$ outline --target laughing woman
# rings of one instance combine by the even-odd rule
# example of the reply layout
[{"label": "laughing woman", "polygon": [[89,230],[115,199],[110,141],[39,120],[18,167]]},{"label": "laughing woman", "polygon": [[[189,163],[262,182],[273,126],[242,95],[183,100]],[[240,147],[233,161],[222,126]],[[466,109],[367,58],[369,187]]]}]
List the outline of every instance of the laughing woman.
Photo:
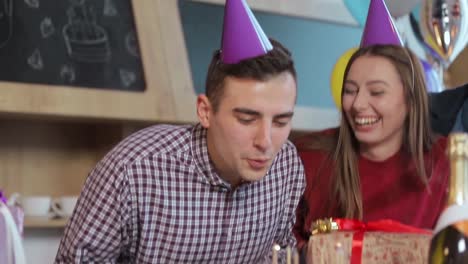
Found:
[{"label": "laughing woman", "polygon": [[407,48],[396,45],[372,45],[359,49],[351,58],[345,72],[342,96],[342,118],[339,128],[328,130],[307,135],[296,142],[306,170],[307,187],[297,212],[297,220],[294,231],[300,248],[306,243],[310,235],[311,223],[315,220],[327,217],[352,218],[367,221],[383,219],[391,219],[420,228],[433,228],[444,205],[448,175],[448,161],[445,155],[446,137],[436,137],[431,130],[426,89],[423,70],[417,57]]}]

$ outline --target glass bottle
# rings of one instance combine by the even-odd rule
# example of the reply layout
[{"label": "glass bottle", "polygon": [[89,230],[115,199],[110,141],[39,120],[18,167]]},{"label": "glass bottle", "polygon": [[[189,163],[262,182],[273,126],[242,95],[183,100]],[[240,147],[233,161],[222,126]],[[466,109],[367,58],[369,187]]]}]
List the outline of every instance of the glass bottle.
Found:
[{"label": "glass bottle", "polygon": [[429,256],[429,263],[436,264],[455,264],[468,263],[468,134],[464,133],[454,133],[449,136],[447,151],[450,162],[450,174],[448,192],[449,190],[446,208],[440,216],[431,241]]}]

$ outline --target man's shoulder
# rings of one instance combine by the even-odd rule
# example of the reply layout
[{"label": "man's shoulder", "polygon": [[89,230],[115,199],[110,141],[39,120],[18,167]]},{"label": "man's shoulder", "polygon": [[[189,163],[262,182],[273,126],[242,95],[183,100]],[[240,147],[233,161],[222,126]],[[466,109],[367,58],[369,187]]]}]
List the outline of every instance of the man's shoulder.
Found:
[{"label": "man's shoulder", "polygon": [[148,156],[159,154],[171,153],[188,151],[190,147],[190,140],[193,126],[189,125],[154,125],[140,130],[130,135],[120,142],[111,152],[114,155],[119,155],[120,157],[129,161],[142,159]]},{"label": "man's shoulder", "polygon": [[278,154],[281,158],[282,155],[290,156],[294,156],[293,157],[297,156],[297,150],[295,145],[288,139],[283,145]]},{"label": "man's shoulder", "polygon": [[296,166],[294,165],[300,164],[302,163],[298,152],[295,145],[289,140],[287,140],[283,145],[279,152],[277,154],[275,160],[275,166],[282,166],[287,165],[285,164]]},{"label": "man's shoulder", "polygon": [[160,141],[168,141],[169,137],[176,137],[185,136],[189,137],[193,129],[193,125],[181,125],[161,124],[153,125],[142,129],[135,132],[128,136],[125,140],[135,140],[135,139],[139,141],[144,140],[148,140],[150,139]]}]

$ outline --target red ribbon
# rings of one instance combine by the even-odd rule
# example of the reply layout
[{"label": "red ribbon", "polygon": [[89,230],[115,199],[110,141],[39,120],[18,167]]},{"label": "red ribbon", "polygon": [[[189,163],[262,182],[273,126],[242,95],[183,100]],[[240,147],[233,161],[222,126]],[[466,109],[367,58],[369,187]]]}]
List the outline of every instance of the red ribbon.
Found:
[{"label": "red ribbon", "polygon": [[431,234],[430,231],[417,228],[399,223],[399,222],[387,219],[383,220],[373,221],[366,223],[356,220],[347,219],[343,219],[338,218],[332,220],[337,223],[340,231],[354,231],[353,237],[351,257],[351,264],[360,264],[362,260],[362,256],[364,233],[368,231],[379,231],[383,232],[404,233]]}]

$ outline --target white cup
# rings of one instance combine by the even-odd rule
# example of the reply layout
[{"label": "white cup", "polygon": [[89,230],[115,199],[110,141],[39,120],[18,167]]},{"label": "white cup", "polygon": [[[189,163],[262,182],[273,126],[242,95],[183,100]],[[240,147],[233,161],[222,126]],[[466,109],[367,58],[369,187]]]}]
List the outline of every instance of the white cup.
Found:
[{"label": "white cup", "polygon": [[30,216],[48,216],[50,211],[51,200],[52,200],[50,196],[26,196],[22,198],[22,204],[25,215]]},{"label": "white cup", "polygon": [[50,210],[52,199],[50,196],[22,196],[24,197],[19,197],[18,201],[20,205],[23,209],[25,216],[38,216],[43,217],[50,216]]},{"label": "white cup", "polygon": [[74,209],[78,199],[78,196],[62,196],[64,197],[60,197],[53,199],[52,204],[52,211],[57,215],[61,217],[68,217],[72,215]]}]

